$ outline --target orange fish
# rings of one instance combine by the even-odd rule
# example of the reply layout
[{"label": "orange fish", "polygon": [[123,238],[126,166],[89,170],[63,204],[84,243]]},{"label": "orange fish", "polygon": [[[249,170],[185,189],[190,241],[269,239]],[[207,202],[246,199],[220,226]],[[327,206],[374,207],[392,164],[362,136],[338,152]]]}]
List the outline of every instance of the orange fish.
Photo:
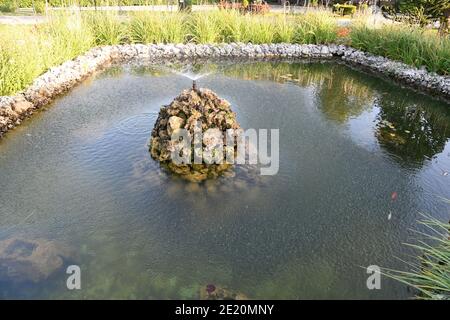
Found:
[{"label": "orange fish", "polygon": [[394,201],[396,200],[398,196],[397,192],[393,192],[391,195],[391,200]]}]

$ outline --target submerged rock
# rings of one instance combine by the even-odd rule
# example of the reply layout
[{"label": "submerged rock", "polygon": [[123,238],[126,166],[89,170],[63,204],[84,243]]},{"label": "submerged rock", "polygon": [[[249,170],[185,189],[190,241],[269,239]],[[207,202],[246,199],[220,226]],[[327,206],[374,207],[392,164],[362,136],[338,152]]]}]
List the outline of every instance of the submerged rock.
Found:
[{"label": "submerged rock", "polygon": [[25,282],[38,282],[44,280],[62,268],[64,264],[64,259],[70,257],[68,250],[58,245],[52,241],[43,239],[39,239],[31,240],[19,238],[11,238],[6,240],[0,241],[0,281]]},{"label": "submerged rock", "polygon": [[247,296],[239,292],[235,292],[227,288],[213,285],[214,284],[209,284],[205,286],[203,286],[200,290],[200,299],[203,300],[248,300]]},{"label": "submerged rock", "polygon": [[[236,152],[236,144],[226,146],[226,129],[240,129],[239,125],[229,103],[225,100],[218,97],[215,93],[208,89],[199,89],[193,88],[189,90],[184,90],[170,105],[162,107],[153,130],[150,145],[151,157],[160,162],[162,166],[185,179],[194,182],[199,182],[211,178],[215,178],[231,168],[231,164],[225,163],[225,153],[232,152],[234,156]],[[174,162],[171,155],[179,141],[172,141],[172,135],[181,129],[185,129],[193,140],[195,132],[202,132],[202,143],[203,159],[201,163],[194,163],[194,147],[190,145],[191,151],[191,163],[181,164]],[[214,163],[205,160],[205,153],[213,154],[217,150],[223,150],[223,163]]]}]

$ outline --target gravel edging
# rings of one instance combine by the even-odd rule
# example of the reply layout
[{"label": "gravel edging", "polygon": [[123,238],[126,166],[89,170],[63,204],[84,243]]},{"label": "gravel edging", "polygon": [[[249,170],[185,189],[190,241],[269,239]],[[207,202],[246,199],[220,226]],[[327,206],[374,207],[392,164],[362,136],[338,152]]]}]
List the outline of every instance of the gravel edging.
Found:
[{"label": "gravel edging", "polygon": [[5,133],[21,123],[23,119],[31,115],[33,111],[50,102],[59,95],[69,90],[87,77],[113,63],[130,61],[157,62],[163,59],[178,59],[183,60],[197,58],[218,58],[222,57],[241,58],[309,58],[319,59],[336,57],[348,64],[359,66],[388,77],[404,84],[440,97],[450,102],[450,76],[442,76],[395,61],[382,57],[363,52],[343,45],[310,45],[288,44],[267,44],[257,45],[238,43],[228,44],[171,44],[151,45],[135,44],[97,47],[74,59],[52,68],[34,80],[28,88],[14,96],[0,96],[0,137]]}]

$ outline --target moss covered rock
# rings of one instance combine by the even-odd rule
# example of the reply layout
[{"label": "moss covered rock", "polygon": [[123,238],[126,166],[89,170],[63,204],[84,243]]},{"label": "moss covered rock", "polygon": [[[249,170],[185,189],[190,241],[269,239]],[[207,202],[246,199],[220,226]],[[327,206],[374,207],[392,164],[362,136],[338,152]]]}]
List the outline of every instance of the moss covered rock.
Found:
[{"label": "moss covered rock", "polygon": [[[231,110],[231,106],[226,100],[222,99],[209,89],[194,89],[185,90],[168,105],[161,108],[160,112],[154,127],[150,143],[150,151],[152,158],[160,162],[162,166],[182,177],[190,181],[199,182],[211,178],[215,178],[231,168],[231,164],[225,163],[225,152],[231,152],[236,153],[236,144],[227,146],[225,138],[227,129],[241,129],[236,119],[236,114]],[[201,129],[202,137],[202,148],[203,152],[212,150],[222,143],[223,155],[223,163],[211,163],[204,160],[200,163],[194,163],[194,147],[191,145],[191,159],[190,163],[184,164],[179,164],[172,160],[172,153],[176,142],[172,141],[172,135],[181,129],[186,129],[190,136],[194,138],[194,132]]]}]

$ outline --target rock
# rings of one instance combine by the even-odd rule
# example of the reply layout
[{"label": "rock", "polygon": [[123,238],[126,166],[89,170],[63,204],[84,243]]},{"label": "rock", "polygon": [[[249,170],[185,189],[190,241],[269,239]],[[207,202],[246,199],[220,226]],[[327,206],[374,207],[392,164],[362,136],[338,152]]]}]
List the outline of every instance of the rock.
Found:
[{"label": "rock", "polygon": [[27,111],[33,107],[33,104],[24,99],[15,103],[13,106],[14,111],[21,115],[26,113]]},{"label": "rock", "polygon": [[[21,93],[11,97],[0,97],[0,116],[5,117],[8,124],[0,124],[0,131],[5,132],[13,128],[22,117],[31,114],[33,110],[51,102],[56,96],[65,92],[93,73],[104,68],[114,62],[129,62],[133,61],[137,63],[146,62],[158,63],[168,59],[182,59],[195,56],[208,58],[221,56],[238,58],[243,57],[249,58],[258,57],[268,58],[275,57],[287,57],[326,58],[335,57],[351,65],[356,65],[387,76],[415,88],[432,93],[447,100],[450,100],[450,77],[429,72],[422,67],[418,69],[409,65],[382,57],[369,54],[344,45],[280,44],[263,44],[259,45],[238,43],[199,45],[191,44],[151,44],[147,45],[139,44],[131,44],[99,47],[91,49],[83,55],[52,68],[34,80],[32,84]],[[180,120],[175,118],[162,134],[163,141],[166,135],[171,134],[177,125],[183,126],[185,123],[180,124]],[[187,121],[188,117],[184,118],[174,114],[170,114]],[[232,122],[228,120],[227,126],[232,126]]]},{"label": "rock", "polygon": [[227,288],[213,285],[214,284],[209,284],[200,288],[200,300],[248,300],[247,296],[241,293],[237,292],[235,292]]},{"label": "rock", "polygon": [[[218,97],[215,93],[208,89],[194,89],[185,90],[168,105],[161,108],[153,130],[150,145],[151,156],[165,168],[185,179],[192,182],[200,182],[209,178],[216,178],[230,169],[231,165],[226,163],[216,164],[209,161],[215,156],[215,152],[221,148],[229,152],[236,151],[236,145],[226,148],[225,139],[227,129],[239,129],[235,114],[227,101]],[[179,150],[181,142],[170,137],[178,129],[186,129],[192,140],[196,131],[202,132],[202,146],[203,162],[197,164],[193,162],[194,145],[190,146],[191,158],[191,163],[183,164],[176,164],[171,158],[172,152]],[[226,156],[216,155],[224,161]],[[211,159],[206,156],[209,152]]]},{"label": "rock", "polygon": [[0,280],[16,282],[38,282],[44,280],[62,268],[64,264],[64,259],[69,257],[69,252],[51,241],[43,239],[39,239],[31,240],[19,238],[13,238],[0,241]]},{"label": "rock", "polygon": [[171,116],[168,120],[167,131],[170,136],[174,131],[175,131],[183,126],[184,122],[184,119],[181,118],[176,116]]}]

